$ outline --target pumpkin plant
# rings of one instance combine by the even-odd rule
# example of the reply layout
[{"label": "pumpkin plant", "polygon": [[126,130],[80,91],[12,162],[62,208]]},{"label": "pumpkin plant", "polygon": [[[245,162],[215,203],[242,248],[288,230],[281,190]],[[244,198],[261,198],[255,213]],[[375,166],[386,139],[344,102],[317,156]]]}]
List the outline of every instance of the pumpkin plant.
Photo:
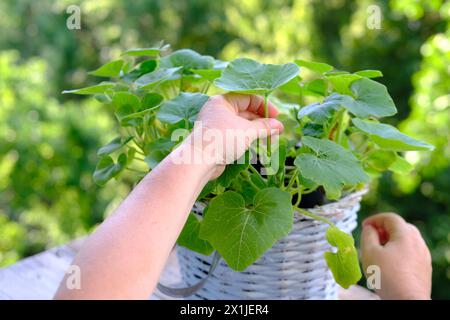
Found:
[{"label": "pumpkin plant", "polygon": [[[406,150],[432,150],[432,146],[405,135],[392,126],[380,122],[381,118],[396,114],[396,107],[385,86],[373,79],[383,76],[379,70],[365,70],[352,73],[339,70],[328,64],[299,59],[285,64],[264,64],[243,57],[227,63],[186,48],[169,53],[169,46],[161,44],[151,48],[136,48],[125,51],[120,59],[112,61],[91,72],[90,75],[111,79],[93,86],[63,92],[84,95],[92,95],[114,112],[120,127],[117,137],[98,150],[99,159],[93,178],[97,184],[103,185],[113,178],[119,178],[127,169],[137,182],[150,171],[181,142],[171,136],[178,129],[191,130],[199,111],[212,93],[231,92],[264,96],[266,115],[268,100],[272,101],[281,111],[279,118],[286,128],[275,147],[269,143],[267,152],[260,152],[262,143],[251,146],[257,153],[256,159],[247,152],[244,160],[229,164],[221,176],[207,184],[197,200],[206,205],[202,215],[191,213],[178,240],[178,244],[205,255],[217,250],[231,268],[238,271],[244,270],[259,258],[279,240],[291,231],[295,214],[319,220],[330,226],[326,233],[326,238],[335,251],[325,253],[325,259],[337,282],[345,288],[359,281],[361,274],[353,238],[336,227],[333,222],[306,210],[329,201],[338,200],[344,195],[359,189],[385,171],[407,174],[413,168],[401,154]],[[269,165],[274,162],[278,163],[275,169]]]}]

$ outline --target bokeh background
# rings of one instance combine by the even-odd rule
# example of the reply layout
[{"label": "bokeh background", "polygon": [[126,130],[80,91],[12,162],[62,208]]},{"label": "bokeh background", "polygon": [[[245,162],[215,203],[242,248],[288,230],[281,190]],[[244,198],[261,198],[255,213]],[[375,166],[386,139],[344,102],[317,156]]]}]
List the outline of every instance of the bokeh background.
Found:
[{"label": "bokeh background", "polygon": [[[223,59],[245,56],[272,62],[284,62],[292,58],[312,59],[326,62],[344,70],[379,69],[385,74],[381,81],[387,85],[400,113],[389,120],[410,135],[434,144],[437,148],[431,153],[406,153],[407,160],[416,165],[416,170],[408,176],[385,175],[372,185],[372,190],[363,203],[361,218],[379,211],[395,211],[420,228],[431,250],[434,264],[433,298],[450,298],[450,28],[450,2],[441,0],[387,0],[383,1],[317,0],[148,0],[144,1],[96,0],[89,1],[65,0],[1,0],[0,5],[0,267],[5,267],[25,257],[86,234],[110,212],[130,190],[133,181],[125,179],[109,182],[105,188],[99,188],[93,183],[92,176],[97,159],[96,150],[111,139],[117,129],[112,113],[93,99],[61,95],[61,90],[87,86],[96,79],[87,78],[86,72],[119,55],[126,48],[148,46],[160,40],[170,43],[175,49],[188,48]],[[67,7],[72,4],[79,5],[81,10],[81,30],[67,30]],[[382,10],[381,30],[367,28],[369,5],[378,5]]]}]

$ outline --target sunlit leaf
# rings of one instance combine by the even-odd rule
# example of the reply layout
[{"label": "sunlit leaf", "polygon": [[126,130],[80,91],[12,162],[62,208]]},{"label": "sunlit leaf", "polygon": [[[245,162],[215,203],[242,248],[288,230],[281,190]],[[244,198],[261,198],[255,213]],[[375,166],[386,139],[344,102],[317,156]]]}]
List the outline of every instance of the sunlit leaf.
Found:
[{"label": "sunlit leaf", "polygon": [[303,88],[303,93],[304,95],[325,96],[327,93],[327,84],[325,80],[323,79],[315,79],[313,80],[305,83],[304,87]]},{"label": "sunlit leaf", "polygon": [[215,61],[213,57],[209,56],[200,55],[200,54],[190,49],[182,49],[174,52],[169,55],[162,58],[160,63],[162,68],[182,68],[184,72],[188,71],[192,69],[209,69],[213,68]]},{"label": "sunlit leaf", "polygon": [[355,99],[353,103],[346,105],[347,109],[355,115],[363,118],[371,116],[382,117],[391,116],[397,113],[396,107],[385,86],[373,80],[362,78],[351,83],[350,88]]},{"label": "sunlit leaf", "polygon": [[363,162],[371,168],[381,172],[386,170],[395,162],[396,158],[397,157],[395,152],[390,151],[386,150],[373,150],[373,151],[367,154]]},{"label": "sunlit leaf", "polygon": [[222,70],[214,69],[196,69],[198,70],[192,69],[191,71],[196,74],[200,75],[203,78],[209,81],[213,81],[221,76],[222,72]]},{"label": "sunlit leaf", "polygon": [[389,170],[393,172],[401,175],[410,173],[413,169],[413,166],[405,159],[404,158],[397,155],[395,161],[390,165]]},{"label": "sunlit leaf", "polygon": [[355,74],[361,76],[361,77],[372,78],[383,77],[383,75],[381,71],[377,70],[363,70],[355,72]]},{"label": "sunlit leaf", "polygon": [[372,140],[383,149],[397,151],[420,150],[432,150],[435,148],[433,146],[424,142],[417,140],[402,133],[399,130],[392,126],[385,124],[354,118],[352,121],[355,126],[362,131],[369,135]]},{"label": "sunlit leaf", "polygon": [[329,252],[325,252],[324,256],[328,266],[332,272],[335,281],[342,287],[346,289],[350,286],[355,284],[360,280],[362,276],[358,260],[358,254],[354,244],[354,240],[352,236],[342,231],[335,227],[330,227],[326,233],[326,239],[330,245],[337,248],[337,253]]},{"label": "sunlit leaf", "polygon": [[333,66],[332,66],[328,64],[319,62],[309,61],[298,59],[299,60],[295,60],[295,63],[300,66],[319,73],[325,73],[330,71],[333,70]]},{"label": "sunlit leaf", "polygon": [[337,94],[332,94],[334,95],[329,96],[325,99],[323,103],[317,103],[306,106],[300,109],[298,113],[298,118],[301,119],[306,116],[313,122],[318,124],[322,124],[329,120],[333,116],[334,112],[341,108],[342,102],[341,96]]},{"label": "sunlit leaf", "polygon": [[241,58],[233,61],[226,67],[222,73],[221,77],[215,80],[215,85],[223,90],[235,92],[246,93],[267,94],[286,83],[293,78],[296,77],[300,69],[295,63],[290,63],[281,65],[267,64],[262,64],[253,60],[245,58]]},{"label": "sunlit leaf", "polygon": [[144,48],[133,48],[126,51],[121,55],[138,56],[155,56],[159,55],[170,48],[170,44],[168,44],[156,47]]},{"label": "sunlit leaf", "polygon": [[95,70],[88,73],[91,75],[102,77],[117,77],[119,76],[123,66],[124,62],[123,60],[116,60],[107,63]]},{"label": "sunlit leaf", "polygon": [[113,88],[117,84],[110,82],[103,82],[101,83],[96,85],[78,89],[70,90],[65,90],[61,93],[66,94],[72,94],[87,95],[103,93],[107,90]]},{"label": "sunlit leaf", "polygon": [[131,115],[137,112],[140,108],[140,99],[135,95],[131,93],[127,92],[116,92],[113,97],[112,102],[115,108],[115,112],[116,116],[120,123],[124,126],[130,126],[136,125],[136,122],[128,121]]},{"label": "sunlit leaf", "polygon": [[164,102],[157,113],[157,117],[160,121],[171,124],[175,124],[181,121],[185,121],[191,124],[193,124],[201,108],[206,102],[209,98],[208,96],[203,94],[197,93],[187,93],[183,92],[173,99],[168,101]]},{"label": "sunlit leaf", "polygon": [[355,185],[363,182],[367,182],[369,178],[362,168],[358,160],[350,151],[345,149],[341,146],[329,140],[323,140],[306,136],[302,138],[302,144],[312,150],[314,154],[308,153],[301,153],[295,160],[295,165],[299,168],[300,172],[304,177],[313,181],[319,185],[323,186],[329,199],[339,199],[343,186],[350,185]]},{"label": "sunlit leaf", "polygon": [[110,154],[118,150],[128,143],[132,138],[133,137],[126,137],[126,138],[119,136],[111,141],[107,144],[99,149],[97,153],[98,156],[102,156]]},{"label": "sunlit leaf", "polygon": [[170,79],[179,78],[179,73],[182,68],[180,67],[176,67],[174,68],[170,68],[166,69],[164,68],[158,69],[150,73],[145,74],[138,78],[134,83],[141,89],[149,89],[153,88],[162,82]]},{"label": "sunlit leaf", "polygon": [[153,108],[159,105],[163,102],[164,99],[163,96],[157,93],[153,92],[149,92],[142,97],[141,102],[141,106],[140,110],[144,110]]},{"label": "sunlit leaf", "polygon": [[335,73],[327,75],[327,78],[330,82],[335,92],[351,96],[352,95],[352,91],[350,89],[350,84],[356,80],[362,79],[362,77],[358,75],[354,74],[350,74],[346,72],[347,73]]}]

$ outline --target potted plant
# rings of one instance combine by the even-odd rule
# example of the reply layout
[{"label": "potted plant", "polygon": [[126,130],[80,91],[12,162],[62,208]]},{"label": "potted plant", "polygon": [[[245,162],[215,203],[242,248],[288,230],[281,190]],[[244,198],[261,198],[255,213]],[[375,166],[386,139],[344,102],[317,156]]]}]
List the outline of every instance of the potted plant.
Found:
[{"label": "potted plant", "polygon": [[370,180],[387,170],[406,174],[413,168],[402,156],[402,152],[410,150],[430,150],[433,146],[407,136],[388,124],[379,123],[381,118],[394,115],[396,108],[385,86],[372,79],[383,76],[379,70],[364,70],[353,73],[337,70],[329,64],[300,60],[279,65],[261,63],[245,58],[224,62],[188,49],[166,53],[170,46],[161,44],[155,47],[130,49],[120,59],[112,61],[89,73],[94,76],[113,79],[90,87],[63,92],[93,96],[112,109],[120,125],[118,136],[98,151],[99,161],[93,176],[97,184],[103,185],[112,178],[118,178],[128,171],[137,182],[176,147],[180,141],[173,134],[191,130],[198,113],[210,94],[229,92],[258,94],[264,97],[266,108],[269,99],[281,109],[280,118],[286,129],[278,140],[254,144],[243,158],[227,166],[223,174],[206,185],[178,240],[180,266],[187,285],[194,286],[189,290],[171,292],[197,295],[201,298],[336,298],[337,283],[345,289],[362,278],[351,232],[355,227],[359,202]]}]

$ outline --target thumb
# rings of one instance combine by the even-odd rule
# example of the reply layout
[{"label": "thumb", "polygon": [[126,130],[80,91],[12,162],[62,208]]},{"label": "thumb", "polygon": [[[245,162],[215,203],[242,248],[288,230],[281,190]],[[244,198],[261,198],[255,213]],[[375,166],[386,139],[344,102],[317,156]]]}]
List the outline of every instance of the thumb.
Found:
[{"label": "thumb", "polygon": [[380,246],[380,242],[377,230],[371,225],[366,223],[363,227],[361,235],[361,249],[364,253]]},{"label": "thumb", "polygon": [[272,118],[259,118],[254,120],[250,121],[251,125],[250,128],[249,137],[252,141],[260,138],[264,138],[270,135],[278,134],[282,132],[284,128],[283,124],[279,120]]}]

